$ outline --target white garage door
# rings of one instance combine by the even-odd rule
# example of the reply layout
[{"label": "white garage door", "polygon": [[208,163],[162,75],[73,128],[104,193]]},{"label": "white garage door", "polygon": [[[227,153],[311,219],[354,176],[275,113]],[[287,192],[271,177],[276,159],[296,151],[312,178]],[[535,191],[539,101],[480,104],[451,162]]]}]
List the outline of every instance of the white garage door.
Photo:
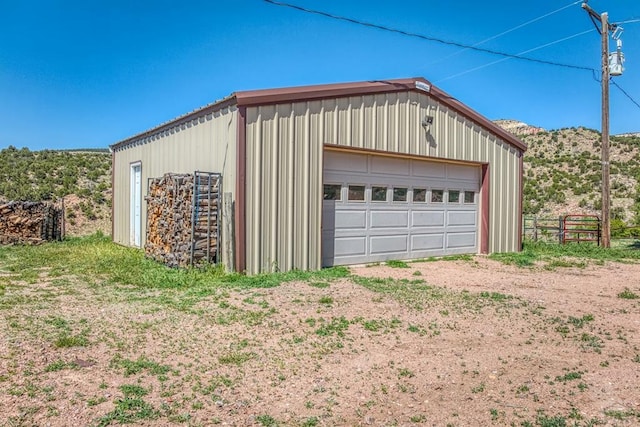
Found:
[{"label": "white garage door", "polygon": [[413,259],[434,256],[477,252],[478,238],[478,193],[480,186],[480,167],[386,157],[377,155],[342,153],[326,150],[324,160],[324,195],[322,228],[323,266],[364,263],[400,259]]}]

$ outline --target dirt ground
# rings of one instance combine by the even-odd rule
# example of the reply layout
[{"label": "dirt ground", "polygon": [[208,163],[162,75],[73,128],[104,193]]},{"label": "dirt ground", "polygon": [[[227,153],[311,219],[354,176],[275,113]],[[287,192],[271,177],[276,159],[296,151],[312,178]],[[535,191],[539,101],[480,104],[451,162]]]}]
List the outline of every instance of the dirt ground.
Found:
[{"label": "dirt ground", "polygon": [[267,289],[222,289],[204,298],[188,291],[135,289],[79,282],[73,278],[48,278],[45,271],[37,283],[7,286],[0,305],[3,324],[0,347],[0,425],[78,426],[83,425],[116,425],[127,421],[141,425],[314,426],[363,425],[495,426],[640,425],[640,299],[620,298],[621,293],[640,295],[640,264],[609,263],[576,268],[518,268],[477,256],[470,261],[441,261],[409,264],[408,268],[381,266],[351,268],[358,278],[290,283]]}]

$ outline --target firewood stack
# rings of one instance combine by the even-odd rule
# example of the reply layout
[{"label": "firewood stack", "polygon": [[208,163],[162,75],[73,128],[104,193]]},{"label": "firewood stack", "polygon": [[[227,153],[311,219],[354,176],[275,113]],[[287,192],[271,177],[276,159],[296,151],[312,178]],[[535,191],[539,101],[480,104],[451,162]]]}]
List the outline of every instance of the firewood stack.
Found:
[{"label": "firewood stack", "polygon": [[145,198],[147,202],[147,226],[145,252],[146,256],[172,267],[197,266],[218,261],[218,216],[220,177],[216,174],[197,172],[193,174],[165,174],[163,177],[152,179],[149,186],[149,195]]},{"label": "firewood stack", "polygon": [[46,241],[61,240],[64,238],[64,208],[62,203],[44,202],[39,202],[13,201],[0,205],[0,244],[38,244]]}]

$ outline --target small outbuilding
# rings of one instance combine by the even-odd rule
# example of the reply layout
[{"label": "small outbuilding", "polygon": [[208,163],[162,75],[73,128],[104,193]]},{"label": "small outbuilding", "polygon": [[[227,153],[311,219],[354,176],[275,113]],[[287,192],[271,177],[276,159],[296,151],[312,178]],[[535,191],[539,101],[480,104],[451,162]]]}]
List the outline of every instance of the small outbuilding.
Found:
[{"label": "small outbuilding", "polygon": [[422,78],[414,78],[236,92],[224,99],[112,145],[113,165],[113,238],[118,244],[144,246],[147,182],[168,173],[192,173],[202,171],[222,174],[222,190],[229,205],[221,209],[221,252],[218,259],[236,270],[254,274],[259,272],[318,269],[325,266],[423,258],[433,256],[519,251],[521,247],[522,192],[525,143]]}]

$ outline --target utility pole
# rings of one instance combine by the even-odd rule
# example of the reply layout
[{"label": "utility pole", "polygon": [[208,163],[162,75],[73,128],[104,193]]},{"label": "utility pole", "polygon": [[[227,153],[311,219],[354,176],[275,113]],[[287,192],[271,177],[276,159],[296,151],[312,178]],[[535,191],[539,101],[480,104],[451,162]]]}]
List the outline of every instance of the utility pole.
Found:
[{"label": "utility pole", "polygon": [[601,150],[602,178],[602,196],[601,200],[602,232],[602,246],[606,248],[610,248],[610,170],[609,153],[610,149],[609,136],[609,82],[610,78],[609,65],[609,31],[615,30],[616,26],[608,24],[608,12],[599,14],[592,9],[585,1],[582,6],[589,14],[595,24],[598,20],[600,23],[600,28],[596,25],[602,37],[602,109]]}]

